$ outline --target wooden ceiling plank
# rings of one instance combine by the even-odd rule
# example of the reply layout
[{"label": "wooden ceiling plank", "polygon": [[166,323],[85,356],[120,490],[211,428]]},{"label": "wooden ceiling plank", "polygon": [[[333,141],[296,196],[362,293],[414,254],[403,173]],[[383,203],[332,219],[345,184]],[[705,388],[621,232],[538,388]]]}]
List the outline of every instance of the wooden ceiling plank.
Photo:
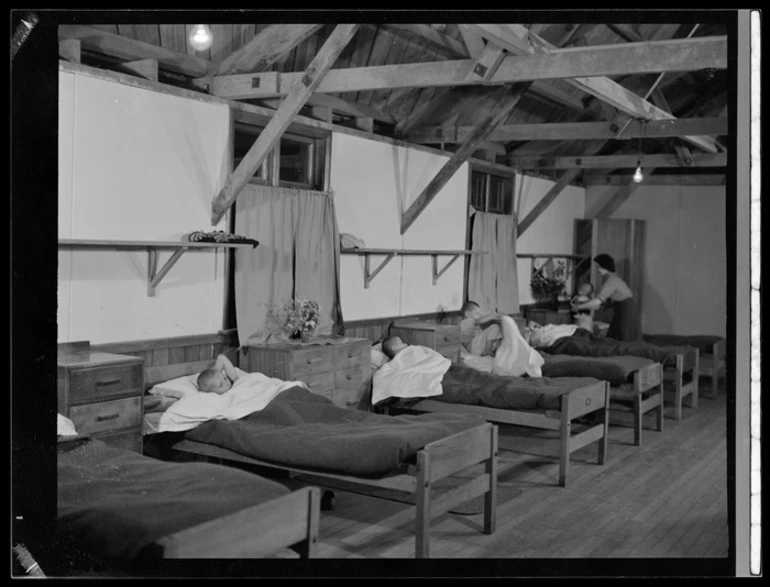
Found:
[{"label": "wooden ceiling plank", "polygon": [[458,149],[443,166],[436,175],[402,215],[400,232],[403,235],[459,168],[472,154],[493,128],[508,117],[528,88],[529,83],[513,87],[513,91],[509,94],[510,88],[503,89],[501,98],[494,107],[490,109],[484,121],[479,124],[475,131]]},{"label": "wooden ceiling plank", "polygon": [[225,185],[212,201],[212,226],[216,225],[232,204],[243,187],[262,163],[296,115],[302,108],[341,52],[354,36],[359,25],[355,24],[341,24],[336,27],[305,71],[301,83],[296,85],[286,97],[279,108],[260,134],[239,165],[229,177]]},{"label": "wooden ceiling plank", "polygon": [[145,59],[155,59],[167,69],[194,77],[202,77],[214,70],[215,66],[212,62],[192,55],[186,55],[157,46],[113,34],[90,27],[74,25],[59,25],[58,30],[59,40],[72,39],[79,39],[83,48],[129,61]]},{"label": "wooden ceiling plank", "polygon": [[[509,157],[508,161],[511,166],[518,169],[562,169],[583,168],[587,169],[604,168],[632,168],[636,166],[640,156],[636,154],[628,154],[626,155],[579,156],[549,157]],[[727,153],[704,153],[692,154],[684,147],[677,147],[682,150],[681,155],[665,154],[643,154],[641,158],[644,165],[652,167],[725,167],[727,163]]]},{"label": "wooden ceiling plank", "polygon": [[561,175],[559,179],[527,215],[517,226],[517,238],[520,238],[522,235],[534,222],[555,200],[564,189],[568,185],[583,171],[580,169],[571,169]]},{"label": "wooden ceiling plank", "polygon": [[238,73],[264,71],[279,59],[319,30],[324,24],[274,24],[261,31],[256,35],[245,45],[232,53],[219,64],[216,71],[216,75],[226,75]]},{"label": "wooden ceiling plank", "polygon": [[79,40],[75,39],[66,39],[59,42],[59,57],[64,59],[73,63],[81,63],[81,45]]},{"label": "wooden ceiling plank", "polygon": [[[633,120],[621,137],[616,136],[615,124],[611,122],[579,122],[500,125],[489,134],[488,140],[505,142],[516,141],[558,141],[604,139],[637,140],[642,130],[640,120]],[[728,128],[727,119],[715,117],[713,118],[684,118],[669,120],[648,121],[644,123],[644,138],[680,137],[697,133],[714,136],[727,134]],[[440,126],[424,126],[405,131],[404,138],[417,143],[426,143],[449,142],[434,140],[443,130]],[[472,132],[473,126],[459,126],[454,128],[455,140],[461,142]]]},{"label": "wooden ceiling plank", "polygon": [[466,49],[463,43],[449,36],[439,32],[426,24],[388,24],[384,26],[397,32],[406,32],[419,38],[428,45],[438,49],[450,52],[459,57],[463,57],[467,56]]},{"label": "wooden ceiling plank", "polygon": [[[577,76],[569,82],[599,99],[609,103],[620,110],[633,116],[648,119],[659,119],[674,118],[671,114],[665,112],[637,95],[633,94],[615,82],[606,77],[589,77]],[[505,25],[503,30],[506,34],[502,36],[497,24],[498,28],[494,29],[495,38],[506,48],[524,54],[528,50],[523,46],[529,44],[525,41],[536,39],[541,49],[552,53],[560,50],[535,35],[530,35],[526,28],[519,25]],[[722,68],[726,68],[726,37],[702,37],[698,39],[681,39],[627,44],[622,46],[652,46],[658,43],[668,44],[672,47],[676,46],[683,47],[680,43],[689,43],[706,39],[721,39],[720,43],[723,47],[706,60],[712,59],[716,62],[723,63]],[[683,138],[709,152],[716,152],[717,148],[713,140],[708,137],[689,136]],[[671,71],[681,71],[687,68],[676,68]],[[487,25],[476,25],[484,30]],[[712,67],[716,65],[704,65],[704,67]],[[624,59],[636,59],[629,56]]]}]

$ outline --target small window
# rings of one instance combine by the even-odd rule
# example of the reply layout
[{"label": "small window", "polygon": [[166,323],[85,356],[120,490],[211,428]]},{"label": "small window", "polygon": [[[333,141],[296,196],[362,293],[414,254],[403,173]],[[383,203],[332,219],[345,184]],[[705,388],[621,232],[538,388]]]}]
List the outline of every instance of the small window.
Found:
[{"label": "small window", "polygon": [[[281,138],[278,144],[255,172],[252,181],[263,184],[301,187],[316,190],[323,190],[325,186],[324,172],[325,168],[326,145],[328,138],[314,138],[285,133]],[[233,170],[237,167],[251,148],[262,130],[260,127],[236,122],[233,131]],[[277,156],[278,160],[277,165],[273,162]]]},{"label": "small window", "polygon": [[472,170],[471,176],[470,205],[477,211],[508,215],[512,213],[513,207],[513,177],[500,175],[485,171],[477,170]]}]

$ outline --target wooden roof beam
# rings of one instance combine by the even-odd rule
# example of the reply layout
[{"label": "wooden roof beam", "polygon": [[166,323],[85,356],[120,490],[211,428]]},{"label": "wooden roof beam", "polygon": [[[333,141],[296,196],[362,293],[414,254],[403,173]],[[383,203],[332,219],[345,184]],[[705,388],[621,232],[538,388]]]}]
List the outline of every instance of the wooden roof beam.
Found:
[{"label": "wooden roof beam", "polygon": [[[473,153],[486,138],[490,131],[503,121],[508,118],[528,88],[528,84],[501,89],[501,98],[475,130],[443,166],[436,175],[402,215],[400,232],[403,235],[459,168]],[[512,94],[508,94],[512,89]]]},{"label": "wooden roof beam", "polygon": [[250,72],[264,71],[284,55],[322,28],[323,24],[273,24],[257,33],[247,44],[231,54],[217,66],[216,75],[223,75]]},{"label": "wooden roof beam", "polygon": [[[602,139],[637,140],[642,132],[642,125],[638,119],[632,121],[621,136],[617,136],[618,126],[615,122],[589,122],[543,123],[500,125],[490,133],[487,140],[504,142],[517,141],[560,141]],[[696,133],[715,136],[727,134],[728,130],[727,118],[722,117],[713,118],[684,118],[668,120],[657,120],[644,123],[644,138],[682,137]],[[462,142],[473,131],[473,127],[465,125],[461,126],[436,125],[415,128],[405,133],[404,138],[416,143],[441,143]]]},{"label": "wooden roof beam", "polygon": [[[624,112],[632,116],[651,120],[656,119],[673,119],[672,115],[657,107],[643,98],[631,92],[609,78],[610,73],[599,73],[595,76],[573,75],[569,83]],[[642,47],[665,46],[682,48],[687,47],[693,50],[692,54],[675,57],[673,52],[668,56],[683,66],[673,66],[673,62],[669,62],[670,68],[661,67],[667,58],[662,53],[659,57],[661,61],[656,71],[648,71],[644,73],[663,73],[667,71],[682,71],[691,69],[683,65],[697,54],[703,59],[701,66],[693,69],[700,69],[708,67],[723,69],[727,67],[727,41],[725,36],[623,44],[619,47]],[[567,52],[591,49],[599,51],[611,46],[595,46],[583,49],[558,49],[546,41],[529,32],[526,28],[520,25],[477,25],[484,35],[494,40],[510,51],[521,55],[530,54],[534,51],[563,55]],[[709,152],[716,152],[717,148],[713,139],[702,136],[688,136],[683,139]],[[719,40],[719,48],[714,44],[708,51],[700,52],[693,43],[698,43],[704,39]],[[638,60],[640,65],[649,58],[641,55],[634,56],[630,54],[624,57],[618,56],[624,64],[632,62],[627,60]],[[643,72],[629,70],[637,68],[628,68],[627,74]],[[600,57],[601,53],[597,51],[596,58]]]},{"label": "wooden roof beam", "polygon": [[[726,174],[700,174],[652,175],[645,169],[645,177],[641,185],[651,186],[662,185],[725,185],[726,181]],[[586,174],[583,177],[583,182],[585,186],[602,185],[624,185],[628,183],[628,175]]]},{"label": "wooden roof beam", "polygon": [[[522,56],[505,56],[497,71],[487,83],[495,85],[550,79],[570,79],[588,92],[630,114],[647,119],[671,118],[670,113],[656,113],[659,109],[604,76],[611,75],[654,73],[671,70],[700,69],[707,67],[727,67],[725,37],[703,37],[698,39],[651,42],[557,50],[551,52]],[[331,70],[318,87],[317,91],[329,93],[393,89],[403,87],[424,87],[478,85],[476,81],[465,79],[477,61],[469,59],[422,63],[416,63],[337,69]],[[284,95],[303,77],[303,73],[266,72],[262,73],[213,77],[211,92],[218,96],[235,99],[255,99]]]},{"label": "wooden roof beam", "polygon": [[299,83],[294,86],[237,167],[228,178],[225,185],[212,202],[212,226],[216,225],[233,203],[243,187],[253,175],[280,139],[283,133],[313,93],[340,54],[356,33],[359,24],[339,24],[334,30],[308,66]]},{"label": "wooden roof beam", "polygon": [[518,239],[553,202],[564,189],[568,185],[583,171],[579,168],[569,170],[565,172],[522,221],[517,224],[517,237]]},{"label": "wooden roof beam", "polygon": [[639,155],[635,153],[626,155],[582,156],[547,157],[509,157],[508,162],[511,166],[520,169],[564,169],[583,168],[587,169],[610,168],[635,168],[640,157],[644,167],[725,167],[727,163],[727,153],[691,153],[686,148],[682,147],[682,154],[673,155],[665,154]]},{"label": "wooden roof beam", "polygon": [[154,59],[167,70],[193,77],[203,77],[213,72],[217,66],[212,62],[192,55],[186,55],[157,46],[85,26],[73,25],[59,25],[58,30],[58,40],[76,39],[80,41],[82,48],[88,50],[128,61],[136,61],[148,59]]}]

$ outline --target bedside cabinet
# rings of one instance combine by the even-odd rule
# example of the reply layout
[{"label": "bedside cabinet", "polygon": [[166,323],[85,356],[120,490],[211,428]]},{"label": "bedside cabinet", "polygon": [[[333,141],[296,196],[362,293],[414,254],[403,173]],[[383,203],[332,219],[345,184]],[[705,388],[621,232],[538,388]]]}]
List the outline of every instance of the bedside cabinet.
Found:
[{"label": "bedside cabinet", "polygon": [[561,310],[557,311],[541,309],[530,309],[525,312],[526,320],[529,321],[534,321],[542,325],[551,324],[559,325],[562,324],[572,324],[573,320],[572,315],[569,309]]},{"label": "bedside cabinet", "polygon": [[325,396],[341,407],[352,408],[363,407],[369,399],[371,343],[368,339],[348,338],[341,342],[330,344],[304,345],[285,343],[247,346],[241,349],[240,368],[248,372],[259,372],[268,376],[288,381],[298,380],[307,384],[313,393]]},{"label": "bedside cabinet", "polygon": [[143,384],[143,360],[139,357],[84,350],[73,354],[60,353],[57,358],[57,411],[71,420],[80,434],[89,434],[115,447],[142,452]]},{"label": "bedside cabinet", "polygon": [[390,336],[399,336],[404,343],[419,345],[431,348],[453,361],[459,362],[461,333],[459,324],[441,324],[425,322],[409,322],[405,323],[394,323],[390,329]]}]

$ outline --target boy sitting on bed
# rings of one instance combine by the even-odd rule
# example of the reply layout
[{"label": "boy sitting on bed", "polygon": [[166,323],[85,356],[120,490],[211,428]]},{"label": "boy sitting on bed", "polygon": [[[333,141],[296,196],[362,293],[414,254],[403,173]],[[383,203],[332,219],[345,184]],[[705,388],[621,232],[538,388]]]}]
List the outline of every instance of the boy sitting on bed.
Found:
[{"label": "boy sitting on bed", "polygon": [[232,363],[225,355],[219,354],[214,362],[200,373],[197,380],[198,389],[202,392],[209,392],[218,394],[222,394],[228,391],[239,377],[239,375]]},{"label": "boy sitting on bed", "polygon": [[503,339],[503,335],[499,326],[499,316],[491,313],[485,313],[475,301],[469,300],[463,305],[462,310],[464,318],[460,321],[461,337],[465,350],[479,356],[494,356],[496,351]]}]

